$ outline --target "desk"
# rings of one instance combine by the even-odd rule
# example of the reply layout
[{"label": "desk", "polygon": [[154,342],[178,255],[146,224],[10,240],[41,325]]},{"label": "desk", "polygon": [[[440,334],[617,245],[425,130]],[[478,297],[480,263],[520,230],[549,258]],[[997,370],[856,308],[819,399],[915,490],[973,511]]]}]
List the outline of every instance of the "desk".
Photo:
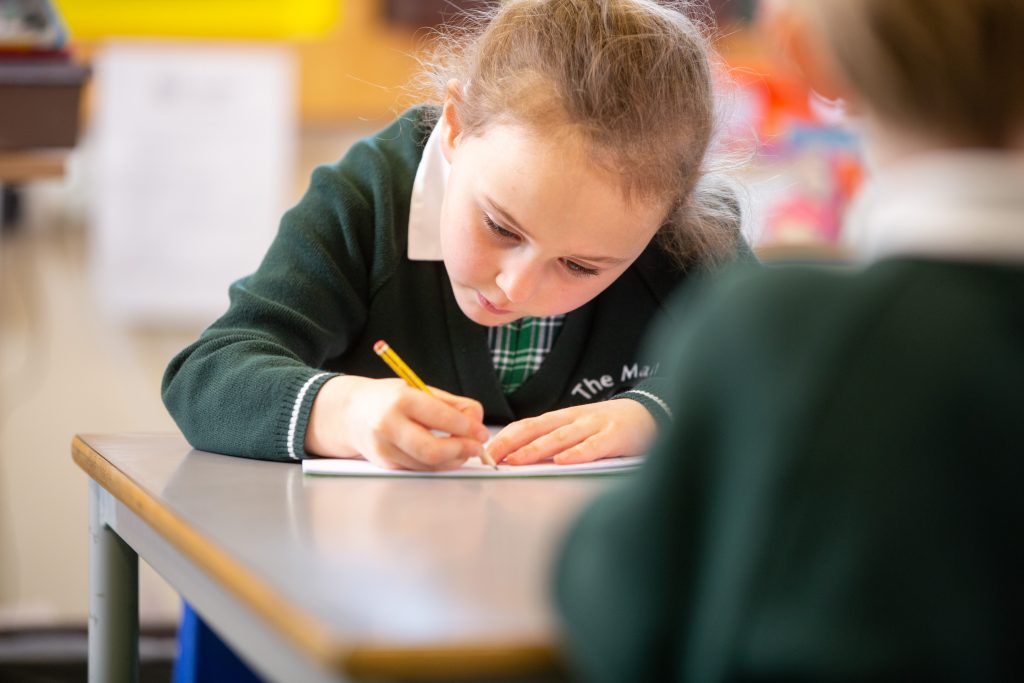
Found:
[{"label": "desk", "polygon": [[8,151],[0,150],[0,205],[0,232],[7,228],[16,226],[21,212],[18,185],[29,180],[63,177],[68,150],[64,149],[44,149],[42,150]]},{"label": "desk", "polygon": [[562,533],[581,507],[616,477],[524,479],[398,479],[304,478],[298,465],[250,460],[192,450],[181,435],[77,435],[72,442],[73,460],[90,476],[90,563],[89,681],[129,680],[137,663],[137,556],[143,556],[256,670],[279,681],[332,681],[365,678],[397,680],[511,679],[550,680],[559,678],[556,625],[547,597],[550,563]]},{"label": "desk", "polygon": [[36,179],[61,177],[64,173],[66,160],[68,153],[68,149],[48,149],[44,150],[12,151],[0,151],[0,184],[9,183],[18,183]]}]

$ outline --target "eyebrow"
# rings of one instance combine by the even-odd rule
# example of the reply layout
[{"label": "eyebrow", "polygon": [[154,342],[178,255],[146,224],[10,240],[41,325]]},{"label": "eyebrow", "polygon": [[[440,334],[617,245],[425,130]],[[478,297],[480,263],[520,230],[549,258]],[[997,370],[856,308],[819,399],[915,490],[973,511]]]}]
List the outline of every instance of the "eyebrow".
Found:
[{"label": "eyebrow", "polygon": [[[528,237],[532,238],[531,234],[520,226],[516,220],[507,211],[491,198],[485,197],[486,202],[503,223],[526,235]],[[597,263],[613,265],[625,262],[627,259],[608,256],[589,256],[578,255],[567,257],[571,260],[579,260],[593,263]]]}]

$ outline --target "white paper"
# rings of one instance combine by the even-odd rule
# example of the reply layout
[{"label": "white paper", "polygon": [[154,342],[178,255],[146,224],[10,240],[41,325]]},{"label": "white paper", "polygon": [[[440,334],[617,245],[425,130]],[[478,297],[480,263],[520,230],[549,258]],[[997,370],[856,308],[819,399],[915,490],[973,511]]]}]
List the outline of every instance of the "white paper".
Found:
[{"label": "white paper", "polygon": [[270,243],[287,204],[293,177],[295,118],[293,62],[287,48],[261,45],[157,42],[141,44],[112,43],[96,58],[97,108],[94,124],[96,171],[92,265],[102,308],[110,317],[123,322],[208,324],[228,306],[228,283],[255,270]]},{"label": "white paper", "polygon": [[609,458],[587,463],[559,465],[550,461],[532,465],[499,465],[497,470],[482,463],[476,458],[470,459],[459,469],[435,472],[384,469],[361,459],[345,459],[319,458],[302,460],[303,474],[356,477],[412,477],[479,478],[541,477],[608,474],[626,471],[637,467],[644,461],[642,456],[627,457]]}]

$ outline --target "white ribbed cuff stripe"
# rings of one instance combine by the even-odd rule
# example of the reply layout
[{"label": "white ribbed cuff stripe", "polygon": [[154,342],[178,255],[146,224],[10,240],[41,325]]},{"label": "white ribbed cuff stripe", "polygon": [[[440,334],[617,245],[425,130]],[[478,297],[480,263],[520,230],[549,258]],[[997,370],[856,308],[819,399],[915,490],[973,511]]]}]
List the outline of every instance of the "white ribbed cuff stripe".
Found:
[{"label": "white ribbed cuff stripe", "polygon": [[297,394],[294,404],[289,424],[287,443],[288,456],[294,460],[299,460],[298,456],[295,452],[294,442],[297,423],[303,401],[306,394],[312,384],[329,373],[323,372],[313,376],[306,381]]},{"label": "white ribbed cuff stripe", "polygon": [[630,394],[637,394],[643,396],[658,405],[666,414],[670,420],[675,420],[672,412],[668,405],[659,397],[647,391],[638,389],[631,389],[619,395],[620,396],[627,396]]}]

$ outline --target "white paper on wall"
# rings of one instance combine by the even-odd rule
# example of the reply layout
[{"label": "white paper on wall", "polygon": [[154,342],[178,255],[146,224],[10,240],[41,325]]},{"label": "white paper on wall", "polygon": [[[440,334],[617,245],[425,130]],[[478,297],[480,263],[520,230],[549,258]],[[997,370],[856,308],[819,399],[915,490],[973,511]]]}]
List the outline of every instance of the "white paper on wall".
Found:
[{"label": "white paper on wall", "polygon": [[296,129],[293,64],[285,48],[246,45],[148,43],[111,45],[95,60],[96,102],[95,132],[96,180],[91,264],[102,308],[117,322],[159,324],[207,324],[226,309],[228,283],[256,269],[272,238],[287,203],[292,180]]}]

